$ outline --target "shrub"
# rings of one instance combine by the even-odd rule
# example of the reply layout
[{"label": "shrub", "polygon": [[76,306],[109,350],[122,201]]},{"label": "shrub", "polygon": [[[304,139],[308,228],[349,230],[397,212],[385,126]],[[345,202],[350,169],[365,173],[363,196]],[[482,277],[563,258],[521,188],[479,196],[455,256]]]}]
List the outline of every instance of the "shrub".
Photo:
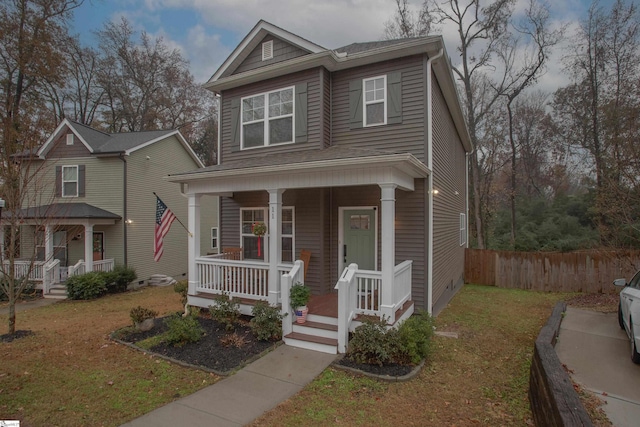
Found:
[{"label": "shrub", "polygon": [[158,315],[158,312],[150,309],[144,308],[140,306],[131,309],[130,313],[130,317],[134,325],[142,322],[147,319],[154,318]]},{"label": "shrub", "polygon": [[104,295],[107,291],[107,288],[104,275],[99,272],[90,272],[85,274],[69,277],[65,283],[66,285],[68,297],[73,300],[85,300],[94,299]]},{"label": "shrub", "polygon": [[225,324],[225,329],[228,331],[233,331],[240,315],[239,306],[240,306],[238,298],[229,298],[228,294],[219,294],[214,297],[214,304],[208,307],[213,319],[217,321]]},{"label": "shrub", "polygon": [[246,338],[237,334],[238,333],[233,333],[225,336],[220,339],[220,344],[225,347],[229,347],[242,348],[247,342]]},{"label": "shrub", "polygon": [[358,326],[355,330],[350,341],[346,357],[357,363],[382,365],[395,362],[399,346],[399,335],[396,329],[386,329],[386,322],[384,321],[365,319],[362,325]]},{"label": "shrub", "polygon": [[428,356],[430,349],[431,341],[433,334],[433,319],[426,311],[418,311],[401,325],[398,330],[400,345],[398,357],[401,362],[416,364]]},{"label": "shrub", "polygon": [[181,298],[181,303],[183,306],[187,304],[188,286],[188,281],[186,280],[182,280],[177,282],[174,284],[174,291],[179,294],[180,294]]},{"label": "shrub", "polygon": [[250,322],[251,330],[258,340],[264,341],[275,340],[280,340],[282,336],[282,320],[284,316],[276,306],[270,306],[266,301],[257,301],[252,309],[252,313],[253,317]]},{"label": "shrub", "polygon": [[137,279],[137,275],[134,268],[122,265],[117,265],[112,272],[106,273],[108,279],[107,282],[107,289],[108,293],[118,293],[125,292],[127,288],[130,283]]},{"label": "shrub", "polygon": [[177,347],[182,346],[187,343],[198,342],[201,338],[205,331],[195,317],[191,316],[182,317],[178,314],[175,314],[165,319],[165,323],[168,328],[164,335],[164,341],[167,343]]}]

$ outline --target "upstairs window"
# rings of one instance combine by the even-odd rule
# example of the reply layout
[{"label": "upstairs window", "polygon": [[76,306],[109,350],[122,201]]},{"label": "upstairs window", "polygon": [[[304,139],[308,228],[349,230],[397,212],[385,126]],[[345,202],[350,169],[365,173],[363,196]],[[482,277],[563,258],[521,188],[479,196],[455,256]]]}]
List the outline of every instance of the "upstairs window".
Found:
[{"label": "upstairs window", "polygon": [[293,142],[294,128],[294,88],[293,87],[244,98],[241,103],[242,131],[242,149],[282,144]]},{"label": "upstairs window", "polygon": [[78,166],[62,166],[62,197],[78,197]]},{"label": "upstairs window", "polygon": [[386,124],[387,111],[386,80],[386,76],[377,77],[363,80],[364,100],[364,126],[370,126]]},{"label": "upstairs window", "polygon": [[273,40],[262,43],[262,61],[265,61],[273,58]]}]

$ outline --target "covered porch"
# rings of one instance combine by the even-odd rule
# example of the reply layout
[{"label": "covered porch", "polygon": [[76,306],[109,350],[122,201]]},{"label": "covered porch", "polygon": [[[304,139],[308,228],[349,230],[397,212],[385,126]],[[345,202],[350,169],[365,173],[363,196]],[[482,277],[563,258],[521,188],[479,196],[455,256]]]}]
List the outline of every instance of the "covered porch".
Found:
[{"label": "covered porch", "polygon": [[[280,305],[283,313],[289,313],[282,325],[285,342],[303,346],[294,341],[302,336],[318,336],[336,352],[346,352],[348,332],[354,328],[361,316],[375,316],[393,325],[413,313],[412,293],[413,259],[396,259],[396,191],[409,193],[416,191],[415,180],[424,181],[431,171],[412,155],[375,152],[334,147],[304,155],[309,160],[299,163],[286,163],[286,155],[259,160],[270,164],[255,166],[242,161],[242,167],[227,164],[169,177],[170,181],[181,183],[188,199],[189,241],[189,304],[204,307],[211,305],[211,295],[224,294],[242,299],[242,312],[249,315],[253,301],[264,300],[273,305]],[[221,215],[220,239],[225,242],[225,230],[237,230],[239,235],[227,241],[239,244],[242,256],[226,251],[223,243],[221,253],[213,255],[201,254],[199,241],[201,212],[199,201],[204,194],[230,199],[228,204],[221,203],[223,209],[240,211],[232,220],[240,223],[232,227],[225,223],[225,215]],[[311,322],[330,325],[321,331],[306,329],[298,332],[289,305],[289,289],[293,284],[306,282],[314,289],[314,300],[323,297],[323,312],[314,317],[314,302],[310,304]],[[256,217],[267,225],[267,232],[262,240],[263,253],[258,260],[249,247],[251,242],[243,237],[243,227]],[[311,279],[304,277],[305,264],[298,255],[299,249],[308,249],[313,245],[310,263],[315,271]],[[371,233],[360,242],[349,240],[350,229]],[[293,230],[283,224],[283,210],[291,209],[295,214],[285,213],[285,222],[294,222]],[[322,211],[316,228],[309,212]],[[305,198],[323,199],[316,205],[311,205]],[[287,242],[288,232],[294,235],[294,244]],[[264,206],[264,217],[260,216],[260,210],[254,206]],[[247,200],[261,198],[265,204]],[[253,216],[244,217],[245,211],[251,211]]]}]

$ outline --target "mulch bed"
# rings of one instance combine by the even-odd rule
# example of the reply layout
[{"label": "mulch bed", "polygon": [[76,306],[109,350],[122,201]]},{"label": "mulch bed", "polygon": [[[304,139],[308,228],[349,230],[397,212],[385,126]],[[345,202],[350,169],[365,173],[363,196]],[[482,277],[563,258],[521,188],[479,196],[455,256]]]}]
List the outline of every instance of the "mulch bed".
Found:
[{"label": "mulch bed", "polygon": [[[243,318],[240,324],[236,325],[235,331],[228,333],[225,329],[225,325],[209,318],[199,317],[198,321],[206,332],[199,342],[186,344],[180,347],[176,347],[162,343],[144,351],[150,351],[181,362],[221,374],[229,374],[257,357],[268,350],[273,348],[278,344],[271,341],[258,341],[252,333],[247,320]],[[164,318],[156,318],[154,324],[154,328],[149,331],[143,332],[133,330],[115,335],[120,340],[134,345],[141,341],[166,332],[167,328],[164,322]],[[232,344],[224,345],[225,339],[229,339],[230,334],[235,334]]]}]

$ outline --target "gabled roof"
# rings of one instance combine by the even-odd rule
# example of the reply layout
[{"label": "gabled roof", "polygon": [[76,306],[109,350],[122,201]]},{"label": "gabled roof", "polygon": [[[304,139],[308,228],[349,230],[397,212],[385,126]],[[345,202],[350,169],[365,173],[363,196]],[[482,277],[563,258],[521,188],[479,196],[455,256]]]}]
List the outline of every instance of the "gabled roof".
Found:
[{"label": "gabled roof", "polygon": [[292,33],[263,20],[260,20],[213,75],[208,82],[214,82],[227,72],[235,70],[260,43],[266,35],[271,34],[310,53],[316,53],[328,50],[320,46]]},{"label": "gabled roof", "polygon": [[64,119],[58,126],[47,140],[38,150],[36,155],[43,159],[51,148],[53,143],[61,133],[69,129],[87,149],[91,154],[96,155],[122,154],[129,155],[133,152],[171,136],[176,136],[183,146],[200,167],[204,166],[190,146],[178,130],[163,130],[128,132],[114,133],[112,134],[100,131],[83,124],[66,119]]}]

